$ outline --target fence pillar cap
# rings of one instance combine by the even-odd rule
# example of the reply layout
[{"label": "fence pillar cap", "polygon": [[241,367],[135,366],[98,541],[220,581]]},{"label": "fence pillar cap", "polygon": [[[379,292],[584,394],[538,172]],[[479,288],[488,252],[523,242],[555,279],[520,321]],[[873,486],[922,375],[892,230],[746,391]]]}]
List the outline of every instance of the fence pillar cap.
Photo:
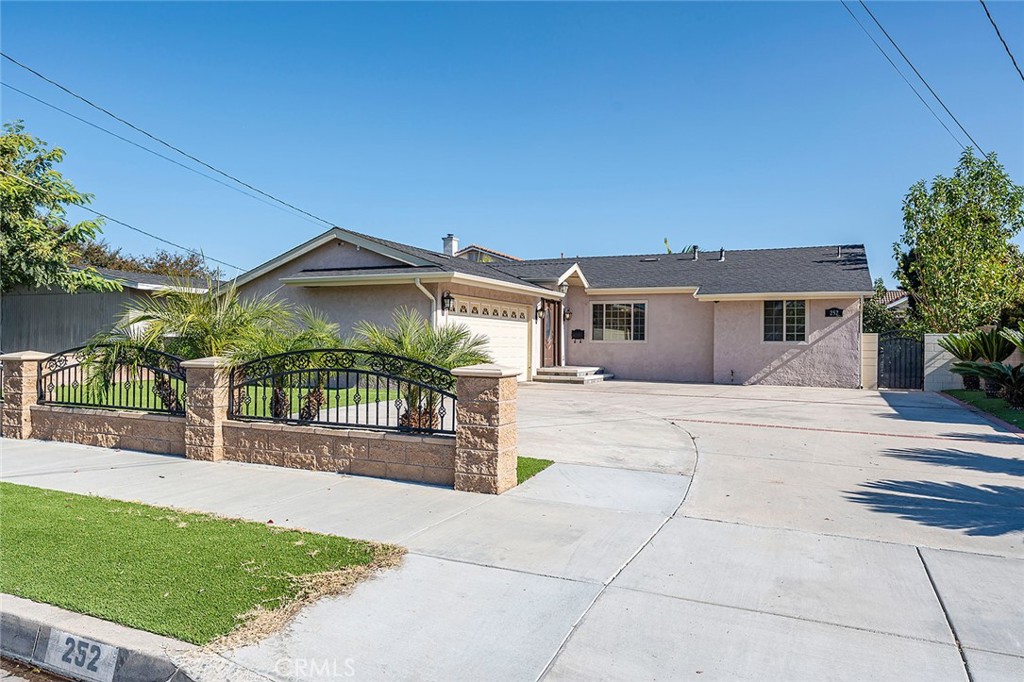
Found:
[{"label": "fence pillar cap", "polygon": [[27,361],[44,359],[49,357],[53,354],[51,353],[36,351],[24,351],[20,352],[8,353],[0,355],[0,361]]},{"label": "fence pillar cap", "polygon": [[479,364],[456,368],[450,371],[454,376],[459,377],[488,378],[502,378],[518,376],[521,372],[519,369],[502,365],[492,364]]},{"label": "fence pillar cap", "polygon": [[220,356],[209,357],[187,360],[180,363],[181,367],[186,369],[195,368],[216,368],[227,367],[229,363],[228,359]]}]

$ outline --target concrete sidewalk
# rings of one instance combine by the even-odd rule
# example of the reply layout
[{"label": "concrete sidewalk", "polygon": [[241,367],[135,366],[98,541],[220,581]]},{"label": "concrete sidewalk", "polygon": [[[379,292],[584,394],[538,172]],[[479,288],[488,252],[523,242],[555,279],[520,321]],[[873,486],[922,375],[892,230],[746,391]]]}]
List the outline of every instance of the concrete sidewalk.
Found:
[{"label": "concrete sidewalk", "polygon": [[[934,395],[614,383],[596,390],[526,386],[521,392],[523,455],[551,457],[559,462],[518,489],[497,497],[387,481],[231,463],[209,463],[51,443],[4,441],[0,477],[6,481],[194,509],[404,545],[411,551],[403,565],[357,587],[351,595],[319,601],[276,635],[228,654],[231,660],[270,679],[549,680],[967,680],[978,682],[1024,679],[1024,608],[1018,587],[1024,583],[1021,443],[974,415]],[[940,500],[928,485],[956,491]]]}]

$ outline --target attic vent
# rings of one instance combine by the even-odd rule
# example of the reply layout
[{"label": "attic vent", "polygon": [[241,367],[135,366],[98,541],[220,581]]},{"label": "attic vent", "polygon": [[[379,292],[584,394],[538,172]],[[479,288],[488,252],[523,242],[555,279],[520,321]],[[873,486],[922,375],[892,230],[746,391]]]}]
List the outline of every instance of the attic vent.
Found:
[{"label": "attic vent", "polygon": [[660,260],[659,258],[655,257],[648,257],[646,258],[642,258],[641,257],[640,262],[656,262]]}]

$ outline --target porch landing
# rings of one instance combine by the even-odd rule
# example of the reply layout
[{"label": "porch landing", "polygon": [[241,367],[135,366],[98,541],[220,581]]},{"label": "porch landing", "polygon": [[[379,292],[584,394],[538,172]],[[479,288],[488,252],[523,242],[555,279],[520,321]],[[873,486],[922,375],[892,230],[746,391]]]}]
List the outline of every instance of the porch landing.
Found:
[{"label": "porch landing", "polygon": [[558,367],[546,367],[538,369],[534,378],[535,382],[552,383],[587,384],[597,383],[614,378],[614,374],[606,373],[601,367],[569,366],[560,366]]}]

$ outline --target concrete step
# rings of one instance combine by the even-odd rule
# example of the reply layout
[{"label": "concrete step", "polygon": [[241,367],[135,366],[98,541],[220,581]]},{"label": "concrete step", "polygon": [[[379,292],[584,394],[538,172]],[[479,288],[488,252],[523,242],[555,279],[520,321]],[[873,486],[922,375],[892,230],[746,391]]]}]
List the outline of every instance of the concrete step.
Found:
[{"label": "concrete step", "polygon": [[613,379],[614,375],[610,373],[586,374],[581,375],[569,374],[542,374],[538,373],[534,378],[535,382],[545,383],[588,384],[599,383],[603,381]]},{"label": "concrete step", "polygon": [[558,367],[543,367],[537,369],[537,374],[545,376],[577,376],[596,375],[602,373],[602,368],[598,367],[574,366],[560,366]]}]

